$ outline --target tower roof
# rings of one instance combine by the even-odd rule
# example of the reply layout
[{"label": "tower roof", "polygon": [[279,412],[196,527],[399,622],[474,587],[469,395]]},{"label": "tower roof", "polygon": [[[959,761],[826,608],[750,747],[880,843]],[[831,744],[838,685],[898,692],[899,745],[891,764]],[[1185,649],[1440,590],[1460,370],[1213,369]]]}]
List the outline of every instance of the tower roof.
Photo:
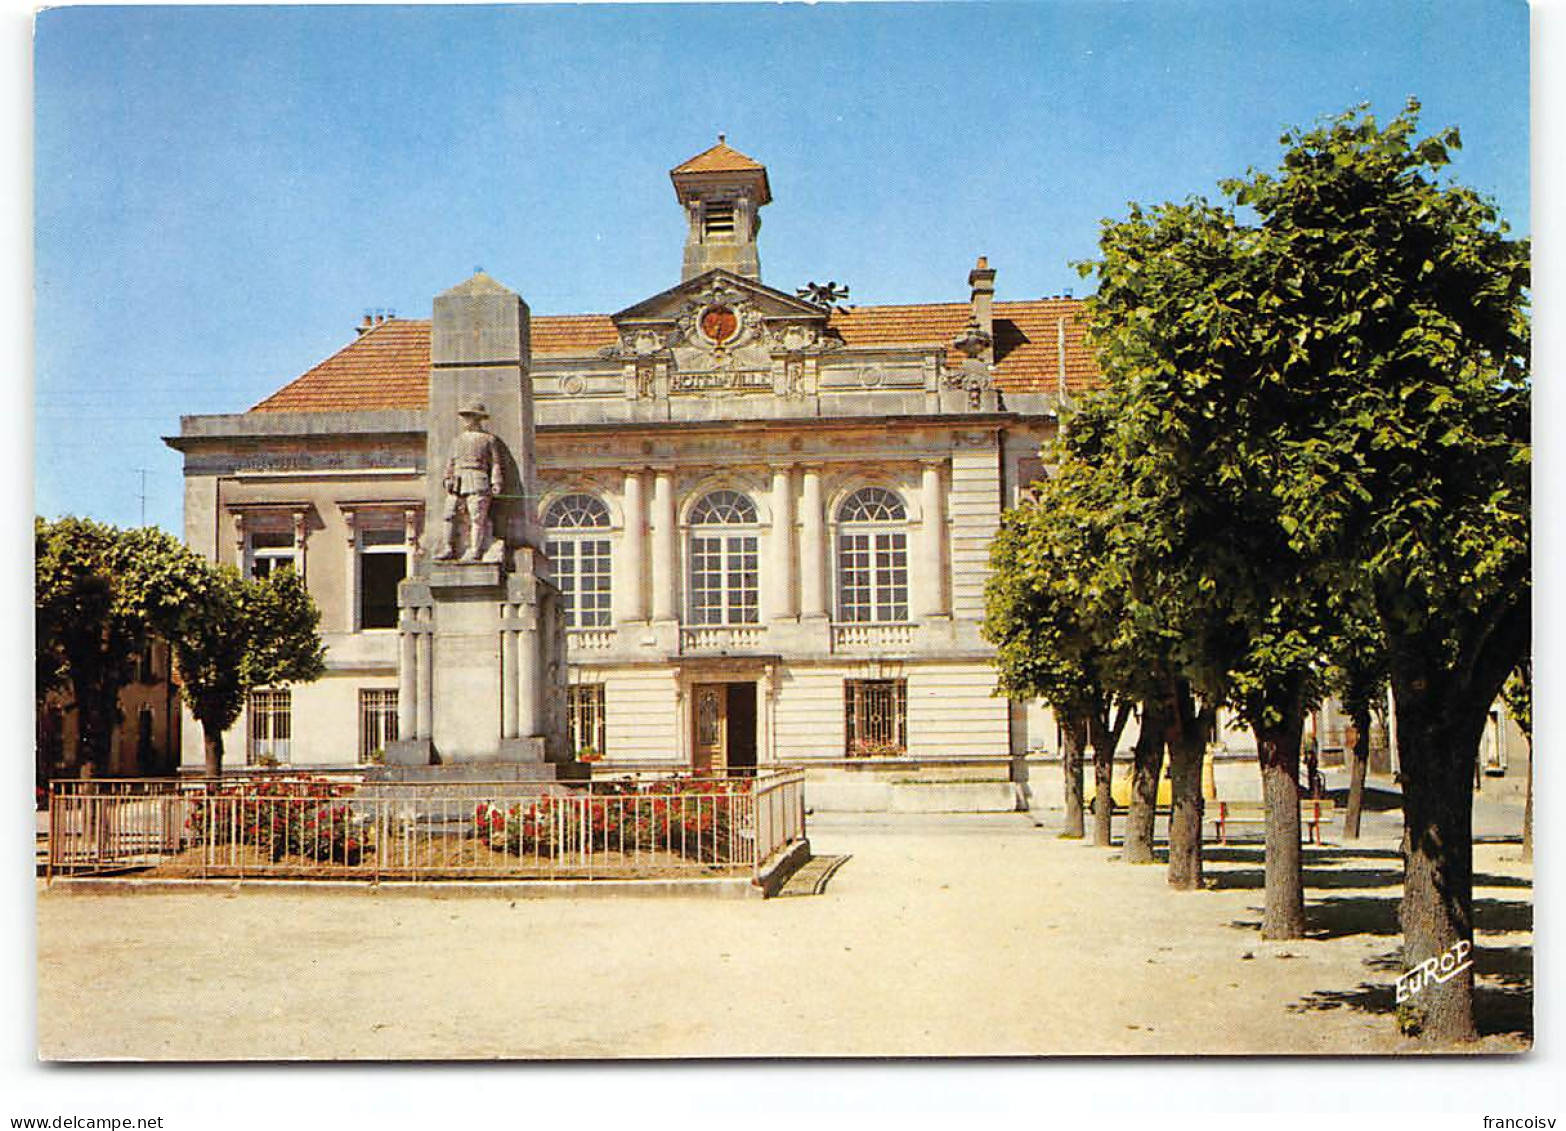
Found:
[{"label": "tower roof", "polygon": [[724,135],[720,134],[717,144],[672,169],[670,175],[679,190],[682,181],[706,175],[749,174],[759,180],[759,197],[756,202],[758,207],[772,201],[765,166],[728,145]]}]

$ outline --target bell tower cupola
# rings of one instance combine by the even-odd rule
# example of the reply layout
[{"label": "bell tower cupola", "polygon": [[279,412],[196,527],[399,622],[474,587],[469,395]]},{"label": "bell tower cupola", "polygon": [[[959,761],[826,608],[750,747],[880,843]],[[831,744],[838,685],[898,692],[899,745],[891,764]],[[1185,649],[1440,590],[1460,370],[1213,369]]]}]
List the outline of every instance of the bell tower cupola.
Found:
[{"label": "bell tower cupola", "polygon": [[757,237],[760,226],[759,209],[771,201],[766,167],[727,145],[721,133],[717,144],[670,171],[679,202],[685,207],[689,224],[681,278],[683,282],[718,267],[759,282],[760,273]]}]

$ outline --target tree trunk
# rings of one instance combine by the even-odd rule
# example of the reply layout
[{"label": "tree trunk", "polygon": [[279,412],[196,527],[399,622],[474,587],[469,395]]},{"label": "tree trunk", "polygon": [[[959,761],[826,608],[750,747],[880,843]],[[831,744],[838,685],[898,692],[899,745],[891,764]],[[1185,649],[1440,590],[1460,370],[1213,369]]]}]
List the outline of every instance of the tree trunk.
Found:
[{"label": "tree trunk", "polygon": [[1522,847],[1522,860],[1530,864],[1533,860],[1533,750],[1530,737],[1528,744],[1528,762]]},{"label": "tree trunk", "polygon": [[1304,937],[1306,924],[1304,911],[1299,776],[1303,709],[1285,709],[1284,720],[1278,727],[1255,727],[1266,808],[1265,825],[1265,904],[1261,931],[1264,939],[1296,939]]},{"label": "tree trunk", "polygon": [[222,776],[224,751],[223,732],[221,728],[202,724],[205,767],[206,776],[216,778]]},{"label": "tree trunk", "polygon": [[1168,884],[1178,890],[1197,890],[1203,883],[1202,850],[1203,807],[1202,773],[1210,711],[1198,711],[1189,686],[1183,684],[1175,691],[1173,724],[1168,731],[1168,741],[1172,802],[1169,832]]},{"label": "tree trunk", "polygon": [[1093,842],[1095,846],[1108,847],[1112,842],[1112,822],[1113,802],[1112,789],[1114,745],[1105,728],[1098,721],[1089,719],[1089,738],[1093,759],[1095,782],[1095,796],[1093,806]]},{"label": "tree trunk", "polygon": [[1350,780],[1345,813],[1343,835],[1345,840],[1357,840],[1360,835],[1363,796],[1368,767],[1371,714],[1368,702],[1357,708],[1352,712],[1352,724],[1355,730],[1355,739],[1350,755]]},{"label": "tree trunk", "polygon": [[[1405,879],[1400,915],[1404,938],[1404,968],[1410,972],[1429,960],[1455,953],[1460,944],[1466,944],[1466,956],[1472,956],[1472,780],[1488,705],[1468,713],[1452,701],[1458,697],[1413,687],[1394,673],[1405,822],[1404,851]],[[1470,966],[1441,982],[1429,977],[1398,1009],[1401,1030],[1436,1045],[1470,1041],[1477,1038],[1473,1007],[1473,971]]]},{"label": "tree trunk", "polygon": [[118,705],[119,686],[106,679],[100,682],[86,680],[72,681],[78,727],[76,757],[79,772],[84,767],[90,776],[102,776],[108,773],[110,766],[110,752],[114,731],[119,721],[120,713]]},{"label": "tree trunk", "polygon": [[1085,836],[1084,817],[1084,792],[1082,752],[1086,742],[1086,724],[1082,718],[1062,716],[1062,746],[1064,821],[1061,837],[1069,839],[1081,839]]},{"label": "tree trunk", "polygon": [[1164,747],[1169,719],[1166,706],[1157,698],[1151,697],[1142,704],[1139,735],[1133,750],[1133,769],[1131,803],[1126,826],[1124,859],[1128,863],[1152,863],[1154,859],[1154,836],[1158,786],[1164,760]]}]

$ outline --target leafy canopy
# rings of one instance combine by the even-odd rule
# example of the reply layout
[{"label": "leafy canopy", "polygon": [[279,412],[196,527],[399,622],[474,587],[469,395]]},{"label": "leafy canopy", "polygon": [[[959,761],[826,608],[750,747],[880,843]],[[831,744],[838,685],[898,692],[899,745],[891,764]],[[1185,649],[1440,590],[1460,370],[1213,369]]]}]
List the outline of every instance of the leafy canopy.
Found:
[{"label": "leafy canopy", "polygon": [[173,641],[175,658],[185,699],[209,733],[225,731],[237,719],[251,688],[314,680],[325,672],[325,650],[318,634],[319,612],[293,569],[276,570],[261,580],[246,580],[230,565],[211,565],[208,584],[186,631]]}]

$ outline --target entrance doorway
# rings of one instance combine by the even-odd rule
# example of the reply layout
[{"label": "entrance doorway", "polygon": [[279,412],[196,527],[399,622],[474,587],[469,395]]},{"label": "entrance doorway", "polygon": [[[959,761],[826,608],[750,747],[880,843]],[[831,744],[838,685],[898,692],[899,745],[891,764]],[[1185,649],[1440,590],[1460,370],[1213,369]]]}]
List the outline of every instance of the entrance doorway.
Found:
[{"label": "entrance doorway", "polygon": [[716,775],[752,775],[757,764],[757,703],[756,684],[752,682],[699,683],[693,686],[692,707],[692,765],[695,772]]}]

